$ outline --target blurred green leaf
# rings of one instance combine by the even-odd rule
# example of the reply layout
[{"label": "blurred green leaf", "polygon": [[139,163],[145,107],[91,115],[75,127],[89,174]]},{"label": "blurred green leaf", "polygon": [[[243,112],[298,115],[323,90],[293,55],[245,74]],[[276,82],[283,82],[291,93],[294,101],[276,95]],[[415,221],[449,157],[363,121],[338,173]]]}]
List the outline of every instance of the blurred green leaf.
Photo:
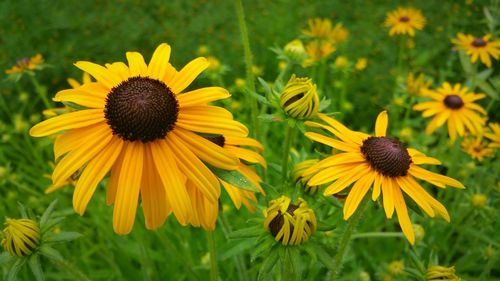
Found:
[{"label": "blurred green leaf", "polygon": [[225,181],[238,188],[254,192],[259,192],[259,191],[252,182],[249,181],[243,174],[236,170],[225,170],[221,169],[211,166],[210,169],[215,174],[221,179]]},{"label": "blurred green leaf", "polygon": [[269,255],[265,258],[262,264],[258,273],[258,280],[267,280],[266,276],[270,273],[278,261],[279,257],[278,250],[273,250],[275,251],[271,251]]},{"label": "blurred green leaf", "polygon": [[19,258],[13,263],[8,272],[7,279],[7,281],[15,281],[17,276],[17,275],[24,265],[26,263],[27,259],[23,257],[22,257],[20,258]]},{"label": "blurred green leaf", "polygon": [[49,234],[47,238],[44,239],[44,242],[51,243],[55,243],[69,241],[82,237],[83,235],[79,233],[75,232],[60,232],[62,233],[54,234]]},{"label": "blurred green leaf", "polygon": [[40,262],[40,259],[38,254],[33,254],[28,258],[28,262],[29,266],[37,281],[41,281],[45,280],[45,279]]},{"label": "blurred green leaf", "polygon": [[246,238],[255,237],[263,233],[263,226],[259,225],[255,226],[250,227],[234,231],[229,234],[229,238],[231,239],[235,239]]}]

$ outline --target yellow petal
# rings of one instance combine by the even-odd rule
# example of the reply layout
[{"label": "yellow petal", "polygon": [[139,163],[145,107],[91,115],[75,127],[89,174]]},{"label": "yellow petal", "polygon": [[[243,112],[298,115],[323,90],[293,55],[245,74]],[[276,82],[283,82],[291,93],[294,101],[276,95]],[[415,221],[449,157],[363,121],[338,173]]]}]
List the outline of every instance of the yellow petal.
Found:
[{"label": "yellow petal", "polygon": [[388,116],[386,111],[382,111],[378,116],[376,120],[375,131],[375,135],[378,137],[382,137],[386,136],[386,134],[388,123]]},{"label": "yellow petal", "polygon": [[344,207],[344,220],[349,219],[356,210],[362,200],[370,188],[373,181],[373,174],[369,173],[368,174],[359,179],[353,186],[346,200]]},{"label": "yellow petal", "polygon": [[143,54],[141,54],[137,52],[127,52],[126,55],[128,62],[130,72],[130,76],[134,77],[135,76],[146,76],[147,74],[147,66],[142,55]]},{"label": "yellow petal", "polygon": [[188,107],[198,105],[204,105],[210,102],[228,98],[232,95],[225,89],[220,87],[207,87],[187,92],[177,95],[177,99],[181,108]]},{"label": "yellow petal", "polygon": [[195,59],[190,62],[179,72],[176,75],[168,85],[175,94],[179,94],[195,80],[198,75],[202,72],[209,66],[209,62],[204,57],[200,57]]},{"label": "yellow petal", "polygon": [[122,79],[115,73],[100,65],[93,63],[84,61],[80,61],[76,63],[75,62],[75,66],[88,73],[94,77],[97,81],[101,83],[109,89],[111,89],[121,83]]},{"label": "yellow petal", "polygon": [[415,236],[412,224],[408,214],[408,211],[403,197],[400,189],[399,188],[395,188],[393,193],[394,199],[394,203],[396,210],[399,222],[403,232],[408,240],[412,246],[415,242]]},{"label": "yellow petal", "polygon": [[163,80],[163,79],[167,73],[169,66],[171,67],[169,61],[171,52],[171,48],[167,43],[163,43],[158,46],[154,52],[149,64],[148,69],[148,76],[159,80]]},{"label": "yellow petal", "polygon": [[53,100],[60,102],[71,102],[85,107],[92,108],[104,108],[105,100],[102,96],[98,95],[94,96],[90,95],[80,92],[76,89],[71,89],[67,90],[64,90],[57,93]]},{"label": "yellow petal", "polygon": [[63,114],[44,121],[35,125],[35,126],[30,129],[30,135],[34,137],[40,137],[49,135],[65,130],[83,127],[87,126],[101,122],[105,123],[104,113],[102,109],[90,109],[86,110],[82,110]]},{"label": "yellow petal", "polygon": [[386,177],[382,177],[382,184],[381,184],[383,196],[383,202],[384,208],[386,215],[387,218],[391,218],[393,214],[394,210],[394,203],[392,179]]}]

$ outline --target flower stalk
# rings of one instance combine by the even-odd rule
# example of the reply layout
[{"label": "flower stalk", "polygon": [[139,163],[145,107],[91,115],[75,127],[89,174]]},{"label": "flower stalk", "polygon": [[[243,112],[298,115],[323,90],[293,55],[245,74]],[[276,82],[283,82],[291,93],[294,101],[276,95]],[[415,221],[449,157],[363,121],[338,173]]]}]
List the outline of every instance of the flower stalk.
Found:
[{"label": "flower stalk", "polygon": [[207,239],[210,256],[210,266],[211,264],[210,271],[210,280],[213,281],[217,281],[218,279],[218,270],[216,256],[216,247],[215,242],[214,231],[206,230],[207,235]]}]

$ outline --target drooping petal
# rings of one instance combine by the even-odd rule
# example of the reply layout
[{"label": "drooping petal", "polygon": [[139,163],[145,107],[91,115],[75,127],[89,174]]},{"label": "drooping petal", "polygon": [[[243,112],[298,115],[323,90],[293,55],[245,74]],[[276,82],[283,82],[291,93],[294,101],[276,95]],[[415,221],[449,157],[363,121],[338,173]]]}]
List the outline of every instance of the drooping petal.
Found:
[{"label": "drooping petal", "polygon": [[394,199],[394,203],[401,228],[408,240],[412,246],[415,242],[415,236],[412,224],[408,214],[408,211],[402,194],[400,189],[399,188],[395,188],[393,193]]}]

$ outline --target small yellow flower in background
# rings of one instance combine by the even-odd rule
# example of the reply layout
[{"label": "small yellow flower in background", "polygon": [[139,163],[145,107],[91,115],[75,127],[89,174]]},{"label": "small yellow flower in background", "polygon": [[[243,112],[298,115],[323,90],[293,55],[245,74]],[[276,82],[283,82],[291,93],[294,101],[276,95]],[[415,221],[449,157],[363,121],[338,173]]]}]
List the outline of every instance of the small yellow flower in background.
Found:
[{"label": "small yellow flower in background", "polygon": [[26,57],[18,60],[14,66],[9,69],[8,69],[4,72],[7,74],[18,74],[38,69],[43,62],[43,58],[41,54],[38,54],[34,56],[30,58],[31,57]]},{"label": "small yellow flower in background", "polygon": [[491,142],[489,145],[490,147],[495,148],[500,148],[500,124],[498,123],[491,123],[490,122],[489,127],[490,130],[485,133],[484,132],[484,136],[490,140]]},{"label": "small yellow flower in background", "polygon": [[246,85],[246,80],[242,78],[236,78],[234,82],[237,88],[240,89],[244,89]]},{"label": "small yellow flower in background", "polygon": [[459,84],[452,85],[445,81],[442,86],[435,90],[422,89],[422,95],[432,98],[433,100],[420,103],[414,106],[413,109],[419,111],[423,111],[422,116],[433,118],[426,128],[426,133],[431,134],[440,127],[447,121],[448,133],[453,143],[458,135],[463,137],[467,131],[474,135],[482,134],[483,126],[485,122],[481,115],[487,115],[486,111],[479,105],[473,102],[485,97],[485,94],[477,94],[469,92],[468,88]]},{"label": "small yellow flower in background", "polygon": [[409,140],[411,139],[413,135],[413,131],[412,128],[408,127],[407,127],[400,129],[399,136],[400,138],[405,140]]},{"label": "small yellow flower in background", "polygon": [[310,119],[318,113],[319,105],[319,98],[316,90],[316,86],[309,77],[297,78],[294,73],[283,90],[280,99],[280,104],[287,115],[297,119]]},{"label": "small yellow flower in background", "polygon": [[392,261],[388,266],[388,270],[391,275],[396,275],[394,276],[401,275],[404,271],[404,264],[402,260],[395,260],[397,261]]},{"label": "small yellow flower in background", "polygon": [[415,234],[415,239],[417,242],[423,240],[423,239],[425,236],[425,230],[422,225],[418,224],[412,224]]},{"label": "small yellow flower in background", "polygon": [[406,42],[406,47],[409,49],[413,49],[415,46],[415,41],[411,38],[409,38]]},{"label": "small yellow flower in background", "polygon": [[311,160],[306,160],[299,163],[294,166],[292,173],[292,178],[295,183],[297,183],[300,181],[303,186],[305,191],[310,193],[314,193],[318,190],[319,186],[310,186],[306,184],[307,182],[311,177],[312,176],[303,177],[303,173],[313,165],[317,163],[320,160],[316,159],[309,159]]},{"label": "small yellow flower in background", "polygon": [[332,32],[331,36],[331,40],[336,44],[339,44],[347,40],[349,33],[349,31],[344,27],[342,23],[337,23],[333,29]]},{"label": "small yellow flower in background", "polygon": [[416,30],[422,30],[426,22],[425,18],[422,14],[420,10],[412,8],[401,8],[401,7],[393,11],[389,12],[388,11],[384,24],[386,27],[390,27],[389,35],[391,36],[403,34],[407,34],[410,36],[414,36]]},{"label": "small yellow flower in background", "polygon": [[356,62],[354,67],[355,67],[356,70],[360,71],[364,70],[367,66],[368,60],[365,58],[359,58]]},{"label": "small yellow flower in background", "polygon": [[209,67],[208,65],[207,71],[214,72],[219,72],[221,69],[221,63],[216,57],[212,56],[208,56],[207,59],[208,63],[209,61]]},{"label": "small yellow flower in background", "polygon": [[264,223],[265,228],[272,234],[276,241],[280,241],[284,245],[297,245],[307,241],[311,235],[315,232],[317,224],[315,213],[308,205],[306,201],[301,198],[298,199],[298,205],[292,204],[290,198],[282,195],[280,198],[270,201],[268,207],[264,211],[265,218]]},{"label": "small yellow flower in background", "polygon": [[348,66],[349,62],[349,60],[344,56],[338,56],[335,60],[334,64],[336,68],[341,69],[342,69]]},{"label": "small yellow flower in background", "polygon": [[486,157],[490,157],[494,155],[494,150],[493,148],[489,148],[487,144],[482,141],[482,137],[478,136],[473,138],[471,137],[466,137],[463,139],[461,144],[462,150],[468,154],[474,159],[481,161]]},{"label": "small yellow flower in background", "polygon": [[252,73],[256,76],[262,76],[264,72],[263,69],[263,67],[255,65],[252,65],[251,69]]},{"label": "small yellow flower in background", "polygon": [[306,51],[308,56],[306,60],[304,62],[303,66],[306,67],[312,66],[313,64],[329,57],[336,49],[332,43],[326,41],[322,42],[317,40],[311,42],[306,45]]},{"label": "small yellow flower in background", "polygon": [[285,70],[288,65],[288,63],[284,61],[279,61],[278,65],[278,69],[281,71]]},{"label": "small yellow flower in background", "polygon": [[290,60],[295,61],[299,64],[303,62],[303,61],[307,55],[305,48],[301,40],[297,39],[294,40],[285,45],[284,50],[285,55],[286,55]]},{"label": "small yellow flower in background", "polygon": [[30,98],[29,94],[25,92],[23,92],[19,94],[19,101],[22,103],[26,103]]},{"label": "small yellow flower in background", "polygon": [[204,45],[200,45],[197,50],[196,54],[199,56],[205,56],[209,54],[210,52],[210,50],[208,46]]},{"label": "small yellow flower in background", "polygon": [[498,60],[500,56],[500,40],[491,40],[491,34],[488,34],[482,37],[474,37],[473,35],[458,33],[456,38],[451,41],[455,44],[457,49],[462,50],[471,58],[471,62],[475,63],[479,58],[483,64],[490,68],[492,64],[490,56],[497,60]]},{"label": "small yellow flower in background", "polygon": [[58,133],[54,147],[57,164],[52,174],[52,181],[55,186],[64,182],[77,171],[81,170],[73,193],[73,207],[78,214],[83,215],[89,202],[101,181],[109,174],[106,200],[107,204],[113,204],[113,228],[117,234],[127,234],[133,229],[137,208],[142,205],[147,229],[157,229],[172,212],[182,226],[188,224],[193,214],[192,201],[186,185],[187,180],[197,183],[196,189],[212,203],[217,203],[220,195],[220,182],[205,163],[223,170],[237,170],[240,164],[238,157],[206,139],[199,134],[230,135],[236,137],[246,137],[249,131],[244,125],[234,120],[230,112],[220,107],[207,105],[211,102],[231,97],[227,90],[219,87],[208,87],[188,91],[184,90],[210,65],[205,58],[195,58],[178,72],[169,62],[171,47],[166,43],[158,45],[148,65],[139,52],[127,52],[128,65],[120,62],[103,66],[82,60],[74,65],[95,78],[97,82],[87,83],[75,89],[64,90],[57,93],[53,100],[75,103],[85,108],[51,118],[36,125],[29,132],[34,137],[48,136]]},{"label": "small yellow flower in background", "polygon": [[428,89],[429,87],[432,83],[432,79],[428,78],[422,73],[418,75],[414,74],[415,73],[410,72],[407,77],[406,82],[406,89],[409,94],[417,96],[421,96],[422,94],[422,90],[424,89]]},{"label": "small yellow flower in background", "polygon": [[330,41],[331,43],[338,44],[344,42],[347,38],[349,33],[347,29],[340,23],[336,24],[334,28],[332,25],[332,22],[328,19],[319,18],[316,18],[308,20],[308,29],[302,31],[303,34],[310,38],[315,40],[326,41]]},{"label": "small yellow flower in background", "polygon": [[5,222],[6,227],[3,230],[3,234],[4,238],[2,239],[1,244],[6,252],[13,256],[28,256],[38,247],[40,239],[40,229],[37,223],[30,219],[11,219],[7,218]]},{"label": "small yellow flower in background", "polygon": [[414,178],[420,179],[442,188],[449,186],[460,188],[465,188],[459,181],[424,169],[418,166],[424,164],[437,165],[442,164],[439,160],[428,156],[412,148],[408,148],[398,140],[387,136],[388,118],[387,112],[383,111],[378,115],[375,126],[375,137],[361,132],[352,131],[336,120],[323,114],[318,115],[327,125],[310,121],[304,122],[307,126],[324,129],[335,135],[337,139],[314,132],[306,132],[305,136],[312,140],[326,145],[341,151],[320,161],[307,170],[303,175],[303,177],[313,175],[308,182],[309,186],[328,184],[323,195],[328,196],[342,192],[352,185],[347,197],[343,210],[345,220],[350,219],[369,190],[373,185],[372,200],[376,200],[382,193],[384,210],[388,219],[392,218],[395,210],[401,227],[410,244],[414,244],[415,236],[404,197],[403,192],[411,198],[431,217],[440,216],[449,222],[450,218],[446,208],[428,193]]},{"label": "small yellow flower in background", "polygon": [[399,96],[395,96],[392,101],[396,106],[403,107],[405,104],[405,100],[404,98]]},{"label": "small yellow flower in background", "polygon": [[427,281],[460,281],[461,279],[455,275],[455,268],[453,267],[447,267],[436,265],[432,266],[429,266],[426,273]]},{"label": "small yellow flower in background", "polygon": [[472,205],[477,208],[482,208],[486,206],[488,198],[485,194],[477,193],[472,195],[471,200]]}]

